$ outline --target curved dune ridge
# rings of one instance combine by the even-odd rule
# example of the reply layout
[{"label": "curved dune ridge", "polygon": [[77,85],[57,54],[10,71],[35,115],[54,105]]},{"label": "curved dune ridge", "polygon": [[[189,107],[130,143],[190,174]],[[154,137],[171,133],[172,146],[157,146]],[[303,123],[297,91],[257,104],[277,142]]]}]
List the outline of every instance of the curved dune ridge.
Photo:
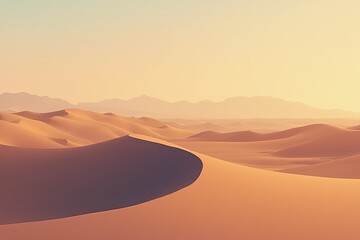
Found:
[{"label": "curved dune ridge", "polygon": [[106,142],[78,148],[48,149],[29,149],[5,146],[0,146],[0,224],[16,223],[52,219],[127,207],[161,197],[181,189],[193,183],[200,175],[202,168],[202,162],[198,157],[186,151],[156,143],[137,139],[127,136]]},{"label": "curved dune ridge", "polygon": [[194,132],[175,128],[153,119],[147,118],[140,118],[124,117],[113,114],[101,114],[93,112],[75,109],[70,109],[47,113],[36,113],[27,111],[13,114],[9,113],[0,113],[0,144],[12,146],[35,148],[52,148],[73,147],[94,144],[130,134],[142,134],[156,138],[168,140],[187,137],[194,134]]},{"label": "curved dune ridge", "polygon": [[[91,240],[106,239],[112,240],[119,239],[136,240],[140,239],[161,240],[194,240],[203,239],[212,240],[225,239],[229,240],[246,239],[291,239],[295,240],[312,239],[341,240],[346,239],[355,240],[360,238],[359,220],[360,180],[320,178],[273,172],[233,164],[203,155],[197,154],[203,161],[203,170],[199,178],[187,188],[169,195],[133,207],[98,213],[48,221],[0,226],[0,236],[7,240],[32,239],[42,240],[85,239]],[[143,144],[140,140],[136,144]]]}]

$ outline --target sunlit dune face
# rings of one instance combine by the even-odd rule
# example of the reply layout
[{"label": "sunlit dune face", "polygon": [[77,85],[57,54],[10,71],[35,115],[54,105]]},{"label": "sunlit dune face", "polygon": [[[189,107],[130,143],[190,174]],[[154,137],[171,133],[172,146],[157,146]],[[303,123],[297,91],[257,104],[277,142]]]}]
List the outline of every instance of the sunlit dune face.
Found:
[{"label": "sunlit dune face", "polygon": [[146,118],[135,118],[123,117],[113,114],[103,114],[81,110],[71,109],[47,113],[23,112],[11,114],[9,113],[0,113],[0,127],[2,134],[0,138],[0,143],[6,145],[22,147],[51,148],[76,147],[100,142],[131,134],[141,134],[162,139],[168,139],[185,138],[194,134],[193,132],[172,127],[154,119]]}]

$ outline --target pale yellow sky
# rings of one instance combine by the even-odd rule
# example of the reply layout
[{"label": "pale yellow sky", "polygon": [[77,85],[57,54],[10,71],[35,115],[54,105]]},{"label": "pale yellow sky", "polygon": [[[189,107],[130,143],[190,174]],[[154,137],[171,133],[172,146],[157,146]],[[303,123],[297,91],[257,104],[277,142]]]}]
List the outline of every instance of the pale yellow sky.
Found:
[{"label": "pale yellow sky", "polygon": [[226,0],[222,1],[202,0],[166,1],[157,0],[109,1],[74,1],[9,0],[0,2],[0,91],[7,92],[25,91],[36,94],[59,97],[75,102],[101,100],[107,98],[129,98],[144,94],[171,101],[183,99],[194,101],[206,99],[219,100],[234,96],[248,96],[263,95],[298,101],[325,108],[341,108],[360,112],[360,97],[358,93],[360,86],[360,18],[358,14],[360,1],[294,1],[266,0],[244,1]]}]

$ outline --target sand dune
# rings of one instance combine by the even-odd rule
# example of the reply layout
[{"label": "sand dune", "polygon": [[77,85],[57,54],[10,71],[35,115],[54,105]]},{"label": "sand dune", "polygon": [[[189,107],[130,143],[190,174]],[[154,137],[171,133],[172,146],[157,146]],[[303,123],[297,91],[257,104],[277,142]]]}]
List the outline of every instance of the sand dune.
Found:
[{"label": "sand dune", "polygon": [[350,131],[343,130],[343,131],[326,136],[310,138],[307,142],[291,147],[287,148],[275,153],[275,155],[285,157],[344,157],[360,153],[360,149],[359,145],[360,141],[360,131]]},{"label": "sand dune", "polygon": [[237,132],[246,131],[250,131],[260,133],[267,133],[283,131],[283,130],[297,128],[304,126],[312,125],[317,124],[324,124],[342,128],[349,128],[349,126],[358,126],[360,121],[358,118],[324,118],[318,119],[314,118],[288,119],[289,118],[281,119],[268,119],[260,118],[262,119],[255,118],[257,119],[167,119],[163,121],[172,126],[179,128],[193,131],[197,132],[212,131],[223,133]]},{"label": "sand dune", "polygon": [[15,223],[51,219],[95,212],[130,206],[154,199],[171,193],[187,186],[196,180],[202,170],[202,162],[195,156],[185,151],[171,147],[129,137],[124,137],[117,139],[85,147],[65,149],[28,149],[0,146],[0,196],[0,224]]},{"label": "sand dune", "polygon": [[351,127],[348,129],[355,130],[360,130],[360,125],[355,126]]},{"label": "sand dune", "polygon": [[233,142],[242,142],[261,141],[265,141],[281,139],[293,137],[317,137],[330,135],[336,133],[341,132],[344,130],[339,128],[324,124],[315,124],[311,125],[295,128],[277,132],[269,133],[258,133],[250,131],[243,131],[231,133],[220,133],[216,132],[208,131],[193,135],[189,139],[205,141],[210,141]]},{"label": "sand dune", "polygon": [[[59,145],[47,137],[34,132],[38,130],[39,125],[34,123],[32,128],[27,127],[28,122],[21,119],[17,119],[13,121],[3,121],[5,120],[0,121],[0,133],[1,131],[0,139],[0,144],[8,145],[13,146],[21,146],[26,147],[30,146],[45,147],[59,147]],[[60,133],[52,132],[50,128],[51,135],[58,138],[66,137]],[[49,129],[43,126],[39,128],[43,131],[47,132]]]},{"label": "sand dune", "polygon": [[16,113],[15,114],[23,117],[35,120],[44,121],[54,117],[59,117],[69,115],[69,112],[65,110],[59,110],[61,111],[57,111],[45,113],[37,113],[28,111],[24,111]]},{"label": "sand dune", "polygon": [[0,129],[1,133],[0,140],[0,144],[23,147],[59,148],[66,147],[71,147],[87,145],[101,142],[130,134],[142,134],[162,139],[168,140],[187,137],[194,134],[194,132],[175,128],[153,119],[147,118],[137,118],[123,117],[113,114],[102,114],[81,110],[71,109],[47,113],[36,113],[27,111],[16,113],[0,113]]},{"label": "sand dune", "polygon": [[232,129],[228,127],[221,124],[216,124],[210,121],[203,122],[199,123],[182,123],[184,122],[180,120],[178,124],[177,120],[174,120],[166,123],[177,128],[184,129],[192,131],[201,132],[208,131],[221,132],[233,132],[236,130],[232,131],[230,130]]},{"label": "sand dune", "polygon": [[[180,141],[176,143],[181,146],[193,150],[218,158],[237,163],[264,169],[314,175],[332,177],[341,177],[346,175],[342,169],[351,168],[351,162],[341,160],[355,155],[360,153],[359,143],[360,141],[360,133],[359,131],[340,128],[322,124],[315,124],[306,126],[295,128],[273,133],[263,134],[252,132],[219,133],[209,132],[204,132],[188,138],[192,141]],[[334,166],[332,170],[324,169],[325,174],[320,174],[322,166]],[[356,174],[350,173],[347,178],[359,177]],[[339,161],[335,164],[329,164],[335,159]],[[355,163],[353,168],[358,169]],[[310,171],[313,167],[317,170]]]},{"label": "sand dune", "polygon": [[[360,238],[360,230],[357,225],[360,220],[359,210],[360,193],[358,189],[360,185],[360,180],[349,180],[326,178],[320,178],[266,171],[233,164],[198,154],[204,164],[203,171],[197,181],[178,192],[133,207],[70,218],[39,222],[0,226],[0,236],[6,240],[23,239],[52,239],[56,240],[65,239],[142,239],[172,239],[176,240],[189,239],[206,239],[211,240],[225,239],[229,240],[236,239],[288,239],[301,240],[305,239],[334,240],[355,240]],[[140,144],[139,148],[143,142],[139,140],[136,144]]]},{"label": "sand dune", "polygon": [[303,167],[288,169],[284,170],[283,172],[300,174],[307,175],[327,177],[346,178],[351,178],[356,179],[360,178],[360,155],[359,154],[348,157],[336,159],[322,163],[312,165]]}]

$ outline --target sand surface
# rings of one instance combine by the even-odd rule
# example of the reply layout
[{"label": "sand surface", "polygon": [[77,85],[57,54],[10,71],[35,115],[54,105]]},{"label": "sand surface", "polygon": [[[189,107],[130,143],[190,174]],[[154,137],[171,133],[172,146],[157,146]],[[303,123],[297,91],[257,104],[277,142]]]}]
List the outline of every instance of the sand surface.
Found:
[{"label": "sand surface", "polygon": [[273,172],[237,165],[199,154],[204,166],[201,174],[197,181],[186,188],[161,198],[128,208],[49,221],[0,226],[0,236],[5,239],[97,239],[101,238],[114,239],[262,239],[359,239],[360,231],[356,223],[360,221],[359,208],[360,193],[357,189],[360,185],[360,180],[356,180],[312,177]]},{"label": "sand surface", "polygon": [[[77,110],[66,110],[47,114],[40,114],[25,112],[16,114],[2,113],[0,123],[2,130],[0,152],[0,190],[1,194],[0,239],[12,240],[25,239],[152,239],[156,240],[167,239],[281,239],[323,239],[356,240],[360,238],[360,230],[357,225],[360,220],[360,200],[359,147],[360,131],[355,127],[343,127],[324,124],[314,124],[267,133],[254,131],[222,133],[212,131],[198,132],[185,131],[148,118],[125,118],[111,114],[99,114]],[[124,135],[131,133],[141,133],[121,138],[120,128]]]},{"label": "sand surface", "polygon": [[146,118],[140,118],[124,117],[109,113],[103,114],[77,109],[68,109],[59,111],[47,113],[22,112],[16,113],[0,113],[0,144],[14,146],[34,148],[54,148],[73,147],[93,144],[123,136],[130,134],[141,134],[167,140],[181,138],[185,138],[194,134],[193,132],[172,127],[154,119]]}]

